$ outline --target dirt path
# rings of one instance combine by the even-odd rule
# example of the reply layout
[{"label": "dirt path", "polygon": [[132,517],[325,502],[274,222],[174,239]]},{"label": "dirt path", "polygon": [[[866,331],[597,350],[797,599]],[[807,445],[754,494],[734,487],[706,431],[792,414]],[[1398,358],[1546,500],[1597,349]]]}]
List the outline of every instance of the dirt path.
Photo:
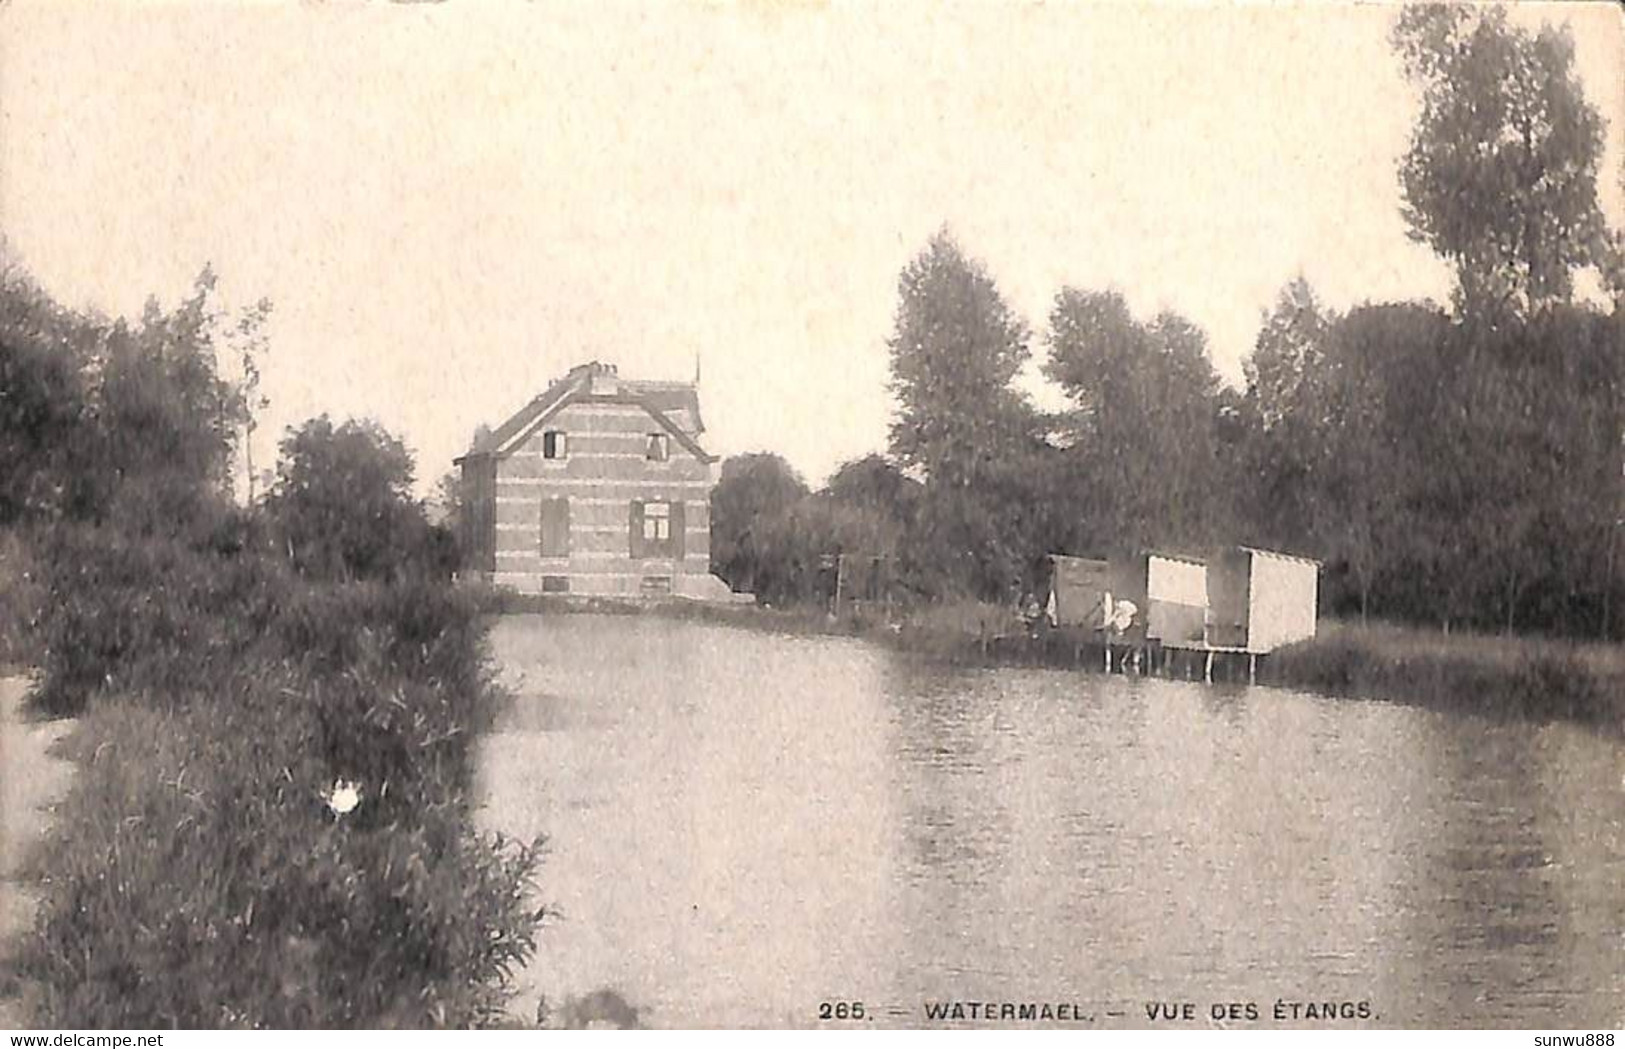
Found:
[{"label": "dirt path", "polygon": [[[42,721],[30,719],[21,706],[29,683],[22,677],[0,677],[0,962],[15,948],[17,937],[32,924],[37,897],[26,875],[31,852],[45,832],[56,804],[66,793],[73,768],[71,763],[53,755],[53,746],[75,726],[72,720]],[[0,1029],[16,1028],[24,1021],[17,1003],[5,997],[0,986]]]}]

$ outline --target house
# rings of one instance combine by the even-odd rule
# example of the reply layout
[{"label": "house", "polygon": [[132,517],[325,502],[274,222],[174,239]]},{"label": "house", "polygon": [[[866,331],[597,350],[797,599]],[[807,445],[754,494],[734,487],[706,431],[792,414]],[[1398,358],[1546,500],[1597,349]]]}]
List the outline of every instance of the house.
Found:
[{"label": "house", "polygon": [[575,367],[460,457],[465,504],[463,536],[472,569],[489,582],[523,593],[632,598],[671,595],[696,599],[731,600],[737,597],[709,569],[709,499],[716,460],[698,442],[704,430],[696,383],[623,380],[613,365],[593,362]]},{"label": "house", "polygon": [[1208,561],[1207,582],[1209,612],[1208,643],[1212,648],[1233,649],[1261,656],[1292,642],[1313,638],[1316,634],[1319,562],[1311,559],[1247,546],[1236,546],[1221,551]]}]

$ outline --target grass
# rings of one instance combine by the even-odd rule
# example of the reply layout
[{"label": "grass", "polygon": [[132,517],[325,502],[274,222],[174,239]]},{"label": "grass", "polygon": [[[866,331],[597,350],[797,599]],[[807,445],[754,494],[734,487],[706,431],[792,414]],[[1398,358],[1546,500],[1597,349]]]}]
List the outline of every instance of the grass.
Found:
[{"label": "grass", "polygon": [[49,553],[51,597],[37,622],[37,710],[81,717],[73,739],[77,774],[40,851],[41,897],[36,927],[21,945],[9,975],[32,1004],[31,1026],[111,1028],[469,1027],[500,1023],[513,971],[532,955],[540,913],[531,900],[539,847],[476,832],[469,811],[475,740],[498,701],[475,601],[431,578],[385,582],[339,582],[298,577],[273,556],[247,548],[225,553],[182,540],[63,531]]},{"label": "grass", "polygon": [[1334,621],[1322,623],[1316,639],[1282,648],[1267,659],[1262,672],[1265,682],[1331,694],[1394,700],[1425,706],[1462,710],[1495,717],[1535,720],[1570,720],[1617,732],[1625,732],[1625,648],[1615,644],[1574,642],[1557,639],[1441,632],[1389,624],[1361,624]]}]

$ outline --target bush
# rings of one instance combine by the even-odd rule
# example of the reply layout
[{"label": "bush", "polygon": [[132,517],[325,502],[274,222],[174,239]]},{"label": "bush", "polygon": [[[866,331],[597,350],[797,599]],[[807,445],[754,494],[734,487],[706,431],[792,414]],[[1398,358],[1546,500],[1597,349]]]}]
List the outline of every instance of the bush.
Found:
[{"label": "bush", "polygon": [[28,540],[20,532],[0,530],[0,664],[35,664],[38,659],[36,647],[39,622],[47,606],[46,588],[40,577],[39,568]]},{"label": "bush", "polygon": [[390,580],[424,574],[447,580],[457,567],[457,542],[448,530],[429,524],[423,507],[411,498],[412,461],[403,444],[374,422],[350,420],[336,426],[325,415],[306,422],[282,441],[277,483],[265,502],[265,513],[272,530],[300,575],[329,580]]},{"label": "bush", "polygon": [[[246,534],[220,528],[192,540],[124,536],[111,529],[65,530],[49,548],[51,595],[40,698],[48,708],[87,710],[84,771],[61,816],[46,857],[47,887],[38,930],[24,954],[24,975],[40,983],[41,1025],[128,1027],[478,1025],[496,1018],[512,968],[530,955],[539,916],[527,902],[538,848],[474,834],[468,810],[475,733],[488,725],[496,701],[475,599],[418,574],[394,583],[323,584],[299,578]],[[359,803],[341,814],[327,803],[340,783],[352,784]]]},{"label": "bush", "polygon": [[43,679],[34,701],[47,712],[60,715],[80,713],[94,694],[150,694],[157,703],[199,688],[208,689],[259,644],[291,593],[291,582],[279,564],[211,533],[208,539],[188,540],[161,536],[133,537],[115,528],[64,525],[44,540],[40,568],[48,594],[39,621],[38,645]]},{"label": "bush", "polygon": [[109,703],[87,724],[87,759],[45,854],[49,877],[39,925],[22,958],[24,974],[40,982],[41,1023],[85,1027],[290,1027],[480,1025],[496,1018],[507,974],[533,950],[534,918],[525,900],[536,849],[470,833],[455,806],[428,804],[414,810],[369,782],[355,810],[339,816],[325,803],[334,778],[320,738],[326,730],[309,702],[288,704],[300,678],[244,674],[213,704],[166,712],[125,701]]}]

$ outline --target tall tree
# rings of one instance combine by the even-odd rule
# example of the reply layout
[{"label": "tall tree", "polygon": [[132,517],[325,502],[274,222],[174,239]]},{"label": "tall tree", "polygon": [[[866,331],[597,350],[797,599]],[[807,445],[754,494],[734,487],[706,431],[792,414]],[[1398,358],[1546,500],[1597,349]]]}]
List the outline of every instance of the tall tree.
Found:
[{"label": "tall tree", "polygon": [[1455,266],[1458,279],[1458,306],[1467,320],[1498,324],[1508,317],[1523,317],[1570,297],[1574,269],[1594,263],[1606,236],[1596,191],[1596,173],[1602,146],[1603,122],[1596,109],[1587,102],[1573,68],[1573,41],[1567,30],[1544,27],[1535,35],[1510,23],[1502,7],[1441,3],[1406,6],[1391,36],[1408,77],[1422,88],[1422,109],[1399,173],[1412,238],[1427,244]]},{"label": "tall tree", "polygon": [[1051,309],[1045,375],[1060,386],[1076,406],[1071,414],[1072,450],[1080,484],[1092,492],[1097,521],[1092,544],[1098,549],[1125,549],[1154,544],[1201,544],[1216,537],[1219,478],[1216,437],[1220,383],[1209,358],[1202,330],[1178,315],[1166,311],[1146,324],[1135,319],[1120,293],[1063,288]]},{"label": "tall tree", "polygon": [[1252,353],[1243,364],[1248,387],[1241,409],[1250,423],[1237,452],[1243,462],[1244,484],[1255,497],[1243,500],[1242,515],[1249,531],[1262,541],[1299,549],[1310,549],[1319,488],[1314,477],[1329,438],[1327,341],[1338,318],[1321,304],[1306,280],[1299,276],[1282,289],[1272,310],[1265,314]]},{"label": "tall tree", "polygon": [[890,431],[890,450],[900,463],[922,475],[926,485],[911,554],[921,589],[941,594],[955,591],[1001,599],[1018,586],[1035,537],[1034,517],[1027,509],[1040,493],[1026,491],[1037,419],[1029,403],[1011,384],[1030,354],[1028,327],[1003,298],[982,264],[968,257],[944,229],[901,272],[895,326],[887,342],[898,410]]},{"label": "tall tree", "polygon": [[887,342],[891,358],[892,388],[900,407],[890,431],[890,450],[906,465],[919,468],[929,481],[955,487],[974,486],[979,472],[998,465],[999,454],[1026,433],[1028,418],[1024,401],[1010,384],[1030,355],[1027,326],[1006,303],[982,264],[967,257],[945,229],[902,271],[894,330]]},{"label": "tall tree", "polygon": [[[1304,483],[1308,515],[1306,541],[1325,558],[1345,571],[1362,619],[1368,616],[1383,573],[1408,559],[1413,566],[1439,568],[1441,536],[1420,517],[1440,491],[1433,474],[1448,443],[1430,428],[1448,384],[1449,362],[1440,358],[1439,348],[1449,337],[1449,319],[1436,310],[1410,304],[1361,306],[1328,324],[1316,359],[1314,384],[1296,404],[1298,415],[1283,427],[1284,440],[1300,447],[1308,468]],[[1424,574],[1439,592],[1448,592],[1456,583],[1454,563]]]},{"label": "tall tree", "polygon": [[7,264],[0,276],[0,527],[20,523],[49,524],[64,517],[84,516],[92,490],[97,449],[87,379],[88,365],[105,336],[105,325],[60,308],[17,266]]},{"label": "tall tree", "polygon": [[103,445],[98,465],[121,522],[138,530],[171,531],[180,520],[205,520],[228,496],[239,406],[237,391],[219,375],[216,342],[219,316],[212,303],[215,275],[206,267],[195,281],[192,295],[168,313],[150,299],[137,326],[117,321],[108,332],[97,361],[93,398]]}]

